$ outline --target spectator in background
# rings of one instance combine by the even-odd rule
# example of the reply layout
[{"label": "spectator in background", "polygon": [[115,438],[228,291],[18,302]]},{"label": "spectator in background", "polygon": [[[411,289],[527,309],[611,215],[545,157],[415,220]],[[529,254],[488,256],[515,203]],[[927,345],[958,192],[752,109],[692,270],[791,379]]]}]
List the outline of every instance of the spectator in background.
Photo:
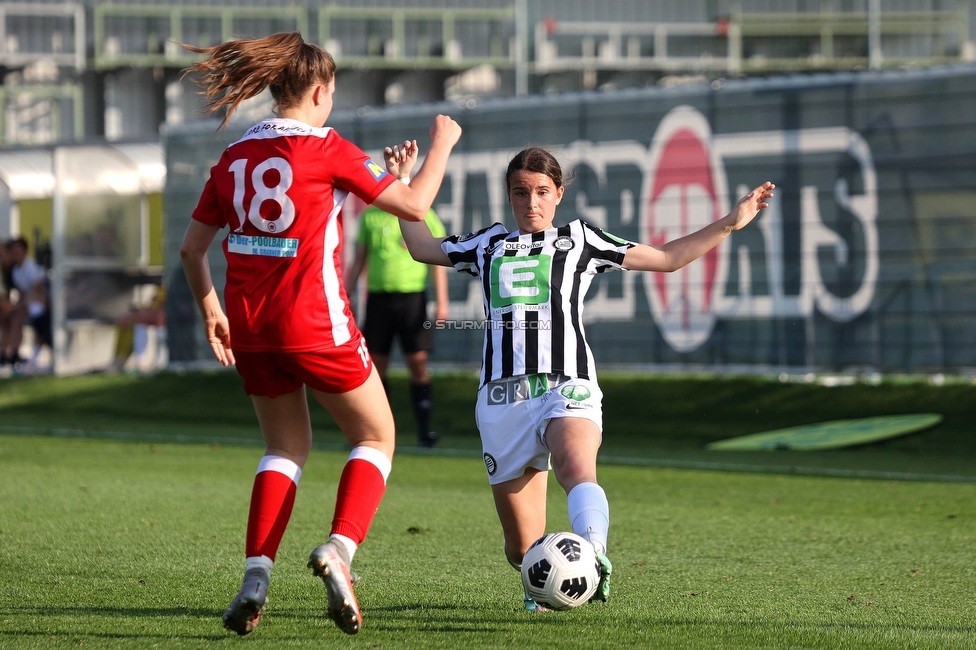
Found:
[{"label": "spectator in background", "polygon": [[[432,394],[427,362],[432,346],[430,323],[427,318],[427,265],[413,261],[403,241],[397,217],[371,205],[361,215],[355,258],[346,275],[346,287],[355,287],[365,265],[367,272],[367,286],[368,294],[363,332],[371,355],[385,389],[389,393],[387,374],[390,353],[394,338],[398,338],[410,376],[411,399],[418,427],[420,447],[433,447],[438,437],[430,428]],[[436,321],[447,319],[448,305],[446,268],[437,265],[433,270],[436,304]],[[442,237],[447,233],[434,210],[429,210],[425,220],[433,235]],[[399,180],[408,184],[410,169],[406,169]]]},{"label": "spectator in background", "polygon": [[[166,304],[166,297],[165,290],[160,286],[155,289],[153,296],[149,303],[145,305],[139,305],[133,304],[128,312],[116,319],[116,345],[114,370],[119,372],[123,370],[129,358],[134,355],[136,359],[137,370],[142,364],[142,360],[148,344],[148,327],[157,327],[157,337],[165,336],[166,316],[165,310]],[[158,361],[153,354],[152,362],[154,366]]]},{"label": "spectator in background", "polygon": [[48,278],[46,269],[37,263],[33,258],[28,256],[28,243],[23,237],[11,240],[5,244],[6,253],[12,266],[10,275],[12,287],[17,290],[17,301],[13,302],[10,311],[3,319],[2,336],[3,346],[0,357],[2,363],[16,365],[25,361],[19,354],[25,324],[29,324],[34,331],[37,349],[41,344],[52,346],[51,325],[48,294]]},{"label": "spectator in background", "polygon": [[8,337],[8,321],[14,306],[11,300],[11,275],[13,264],[12,258],[7,247],[7,242],[0,242],[0,352],[2,352],[2,359],[0,359],[0,365],[7,365],[6,349]]}]

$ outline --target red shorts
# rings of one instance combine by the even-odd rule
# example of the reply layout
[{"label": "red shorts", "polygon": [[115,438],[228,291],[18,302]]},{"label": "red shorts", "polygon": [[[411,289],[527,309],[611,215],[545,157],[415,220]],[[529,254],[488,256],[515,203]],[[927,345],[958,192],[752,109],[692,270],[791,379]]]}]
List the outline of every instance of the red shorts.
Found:
[{"label": "red shorts", "polygon": [[236,370],[244,378],[244,388],[247,395],[265,396],[273,398],[296,391],[303,384],[320,391],[330,393],[344,393],[359,387],[366,381],[372,371],[372,362],[366,347],[365,339],[359,334],[342,346],[323,351],[289,353],[285,352],[235,352]]}]

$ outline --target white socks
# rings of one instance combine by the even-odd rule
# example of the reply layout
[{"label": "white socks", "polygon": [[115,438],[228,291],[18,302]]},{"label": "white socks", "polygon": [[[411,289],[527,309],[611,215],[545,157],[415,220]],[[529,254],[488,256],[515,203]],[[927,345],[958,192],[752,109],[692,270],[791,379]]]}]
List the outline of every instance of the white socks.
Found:
[{"label": "white socks", "polygon": [[344,535],[332,533],[329,538],[329,541],[334,541],[340,549],[345,555],[344,560],[346,560],[347,567],[351,565],[352,560],[358,547],[357,543],[352,539]]},{"label": "white socks", "polygon": [[245,571],[255,568],[265,569],[269,575],[274,563],[269,557],[261,555],[263,556],[257,556],[246,558],[245,567]]},{"label": "white socks", "polygon": [[[350,564],[358,546],[353,540],[345,536],[337,534],[332,534],[329,539],[337,544],[340,550],[340,554],[346,556],[342,558],[347,561],[347,566]],[[263,569],[270,575],[274,563],[269,557],[263,556],[246,557],[245,566],[245,571],[257,568]]]},{"label": "white socks", "polygon": [[606,553],[609,524],[609,505],[604,491],[598,484],[587,482],[579,484],[570,491],[567,496],[568,514],[573,532],[589,540],[594,546],[598,553]]}]

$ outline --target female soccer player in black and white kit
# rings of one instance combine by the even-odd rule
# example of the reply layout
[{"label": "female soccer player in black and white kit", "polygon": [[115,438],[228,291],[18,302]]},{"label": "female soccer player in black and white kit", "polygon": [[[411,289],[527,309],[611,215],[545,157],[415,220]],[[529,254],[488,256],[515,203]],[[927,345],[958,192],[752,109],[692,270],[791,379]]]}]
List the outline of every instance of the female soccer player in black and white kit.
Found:
[{"label": "female soccer player in black and white kit", "polygon": [[[732,233],[750,223],[772,195],[773,183],[764,183],[739,200],[728,215],[694,233],[656,247],[621,240],[581,220],[554,227],[555,210],[565,193],[560,166],[553,156],[543,149],[529,148],[514,156],[507,169],[506,190],[518,231],[510,232],[499,222],[478,232],[435,239],[423,223],[401,223],[401,229],[407,246],[416,261],[449,266],[480,278],[488,322],[476,416],[497,512],[503,528],[507,560],[517,568],[530,545],[545,533],[547,474],[551,462],[557,480],[567,494],[569,517],[573,531],[593,543],[603,568],[595,599],[606,601],[609,592],[611,565],[606,555],[610,513],[606,495],[597,482],[596,459],[602,436],[602,396],[582,324],[583,299],[595,273],[618,269],[673,272],[703,255]],[[415,142],[386,150],[387,167],[400,161],[411,165],[417,154]],[[526,610],[544,611],[526,595]]]}]

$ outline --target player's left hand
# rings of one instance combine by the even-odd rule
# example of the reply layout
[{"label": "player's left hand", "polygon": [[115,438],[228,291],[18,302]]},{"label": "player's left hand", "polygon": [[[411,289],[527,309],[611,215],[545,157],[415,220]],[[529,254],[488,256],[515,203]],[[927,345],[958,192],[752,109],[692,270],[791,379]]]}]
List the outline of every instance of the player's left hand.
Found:
[{"label": "player's left hand", "polygon": [[404,178],[409,176],[418,159],[419,149],[416,140],[406,140],[402,145],[399,144],[384,148],[384,158],[388,172],[398,178]]},{"label": "player's left hand", "polygon": [[776,186],[772,183],[767,181],[744,196],[733,207],[729,215],[733,220],[732,230],[740,230],[753,220],[761,209],[768,207],[768,203],[766,201],[774,196],[772,191]]}]

